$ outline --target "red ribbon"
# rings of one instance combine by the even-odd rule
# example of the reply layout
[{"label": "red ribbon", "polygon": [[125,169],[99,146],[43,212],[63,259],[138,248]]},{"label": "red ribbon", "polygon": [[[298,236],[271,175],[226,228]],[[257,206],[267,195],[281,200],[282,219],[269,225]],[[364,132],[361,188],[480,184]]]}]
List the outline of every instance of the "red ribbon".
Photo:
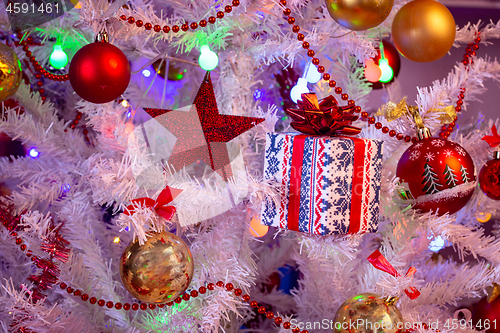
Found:
[{"label": "red ribbon", "polygon": [[306,135],[297,135],[293,137],[292,152],[292,159],[290,177],[289,199],[288,210],[288,229],[294,231],[299,231],[299,216],[300,204],[301,184],[304,144],[307,137]]},{"label": "red ribbon", "polygon": [[[299,219],[302,169],[304,163],[303,156],[305,139],[311,136],[303,135],[296,135],[293,138],[289,194],[287,229],[294,231],[299,231]],[[361,228],[361,208],[362,200],[364,173],[365,143],[361,138],[341,137],[343,139],[348,139],[353,141],[355,146],[354,153],[352,191],[350,213],[349,234],[353,234],[359,232]],[[310,161],[305,162],[310,164]]]},{"label": "red ribbon", "polygon": [[136,199],[132,200],[132,204],[125,209],[124,214],[129,215],[133,215],[135,212],[135,207],[134,203],[147,207],[155,211],[159,215],[164,218],[168,220],[172,218],[176,211],[175,206],[166,206],[166,204],[170,203],[182,190],[175,189],[168,187],[167,186],[160,194],[156,200],[146,197]]},{"label": "red ribbon", "polygon": [[307,93],[301,95],[301,100],[298,100],[298,109],[287,109],[286,113],[292,118],[291,127],[302,133],[309,135],[326,135],[328,136],[341,134],[346,135],[355,135],[360,133],[361,129],[350,125],[359,117],[353,114],[355,106],[339,106],[335,98],[331,95],[319,101],[315,93]]},{"label": "red ribbon", "polygon": [[481,139],[487,142],[492,148],[499,146],[500,146],[500,136],[497,131],[497,129],[495,125],[494,124],[491,130],[493,135],[491,136],[485,136]]},{"label": "red ribbon", "polygon": [[[399,277],[401,276],[391,264],[387,260],[380,252],[381,251],[377,250],[368,257],[368,261],[376,268],[390,274],[395,277]],[[420,296],[420,292],[414,287],[410,287],[407,289],[405,289],[405,292],[409,298],[413,300]],[[405,276],[410,277],[416,272],[416,268],[410,267],[405,275]]]},{"label": "red ribbon", "polygon": [[360,231],[361,221],[361,213],[364,173],[365,144],[364,140],[357,138],[344,138],[352,140],[355,146],[354,148],[353,169],[353,175],[351,199],[350,215],[349,228],[349,234],[357,233]]}]

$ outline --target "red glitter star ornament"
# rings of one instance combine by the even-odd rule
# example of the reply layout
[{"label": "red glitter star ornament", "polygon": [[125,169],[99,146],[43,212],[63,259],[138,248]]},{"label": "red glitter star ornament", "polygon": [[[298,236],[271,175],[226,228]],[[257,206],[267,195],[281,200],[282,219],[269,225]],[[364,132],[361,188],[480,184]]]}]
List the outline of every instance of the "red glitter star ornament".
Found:
[{"label": "red glitter star ornament", "polygon": [[219,114],[212,83],[209,72],[207,72],[194,101],[186,112],[185,109],[169,110],[147,108],[143,109],[177,138],[171,155],[168,162],[177,170],[199,160],[203,161],[219,174],[226,182],[232,175],[226,143],[265,120],[261,118],[249,117]]}]

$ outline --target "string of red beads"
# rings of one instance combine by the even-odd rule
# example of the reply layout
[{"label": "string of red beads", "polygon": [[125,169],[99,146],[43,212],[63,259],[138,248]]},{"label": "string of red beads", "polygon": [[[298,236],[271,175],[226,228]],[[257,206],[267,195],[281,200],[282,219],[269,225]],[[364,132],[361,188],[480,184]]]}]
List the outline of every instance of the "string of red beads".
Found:
[{"label": "string of red beads", "polygon": [[[257,308],[258,313],[265,315],[267,319],[274,319],[275,324],[279,326],[282,325],[286,329],[291,329],[291,322],[283,322],[283,318],[275,315],[272,311],[268,311],[267,307],[258,304],[257,302],[252,300],[248,294],[243,294],[242,290],[234,287],[232,283],[225,284],[223,281],[218,281],[216,284],[212,283],[208,283],[206,287],[204,286],[199,287],[198,290],[193,289],[189,293],[185,293],[181,296],[177,297],[174,301],[168,302],[164,304],[159,304],[133,303],[131,304],[127,303],[123,304],[119,302],[106,301],[102,299],[97,300],[97,297],[91,297],[87,294],[82,293],[82,291],[73,288],[69,286],[64,282],[59,283],[60,288],[64,290],[68,293],[80,298],[84,302],[89,301],[92,305],[96,304],[101,307],[114,308],[118,310],[122,309],[126,311],[132,310],[134,311],[151,309],[152,311],[157,307],[162,308],[165,306],[173,306],[174,304],[178,304],[184,301],[189,301],[191,297],[195,298],[206,293],[208,291],[214,291],[215,287],[224,288],[228,291],[233,291],[234,295],[241,298],[244,302],[249,303],[250,307]],[[293,333],[309,333],[309,330],[301,330],[297,327],[292,330]]]},{"label": "string of red beads", "polygon": [[[476,32],[474,42],[470,44],[466,47],[462,62],[468,70],[469,65],[473,64],[473,56],[476,56],[476,52],[479,48],[479,43],[481,40],[480,36],[481,32]],[[454,128],[456,124],[457,116],[452,123],[442,126],[439,136],[446,139],[450,135]],[[461,112],[461,107],[463,104],[464,94],[466,90],[465,88],[462,88],[460,93],[458,96],[456,103],[455,110],[457,113]]]},{"label": "string of red beads", "polygon": [[[78,289],[73,288],[64,282],[57,283],[61,289],[66,290],[67,293],[80,298],[83,302],[88,302],[93,305],[97,304],[100,307],[114,308],[118,310],[122,309],[126,311],[133,310],[133,311],[144,310],[153,310],[157,307],[162,309],[165,305],[173,307],[174,303],[178,304],[184,301],[189,301],[191,297],[195,298],[215,289],[215,287],[224,288],[228,291],[232,291],[234,295],[241,298],[244,302],[249,303],[251,308],[257,308],[258,314],[264,314],[267,319],[274,319],[275,324],[279,326],[282,325],[286,330],[291,328],[291,322],[283,322],[283,318],[275,315],[272,311],[268,311],[266,307],[258,304],[257,302],[252,300],[248,294],[243,294],[242,290],[234,287],[232,283],[225,284],[222,280],[215,283],[208,283],[206,287],[202,286],[178,297],[173,301],[164,304],[126,303],[107,301],[92,296],[92,297]],[[25,252],[26,257],[31,257],[32,261],[37,262],[40,258],[32,255],[32,251],[28,249],[16,232],[11,232],[11,236],[15,237],[15,243],[20,246],[21,251]],[[292,330],[293,333],[309,333],[309,330],[301,330],[297,327]]]},{"label": "string of red beads", "polygon": [[[337,86],[335,81],[330,79],[330,75],[324,72],[325,70],[324,66],[320,66],[320,60],[314,57],[315,53],[314,51],[310,49],[310,43],[304,40],[305,39],[305,35],[299,32],[301,28],[297,25],[295,25],[295,18],[291,16],[291,9],[285,7],[287,4],[287,0],[280,0],[281,5],[284,7],[283,13],[288,23],[292,26],[292,31],[297,34],[297,39],[303,42],[302,47],[308,50],[307,55],[312,58],[311,62],[316,66],[319,73],[323,73],[322,79],[328,82],[330,87],[333,88],[336,94],[340,95],[342,100],[347,101],[349,106],[354,106],[354,112],[360,113],[361,119],[367,121],[369,125],[374,125],[376,129],[380,130],[391,137],[396,137],[397,140],[403,140],[406,142],[416,142],[418,137],[413,137],[399,133],[376,121],[375,117],[369,117],[367,112],[361,112],[361,107],[355,106],[355,102],[353,100],[349,100],[348,94],[342,93],[342,88]],[[478,49],[479,37],[477,37],[474,43],[469,45],[464,56],[463,64],[467,66],[473,62],[471,57],[475,55],[474,51]],[[440,136],[447,138],[453,129],[456,119],[454,122],[446,126],[446,133]],[[465,88],[463,88],[458,100],[456,109],[458,113],[463,102],[462,101]],[[477,31],[477,35],[481,34]]]},{"label": "string of red beads", "polygon": [[[17,36],[20,40],[20,45],[23,45],[23,50],[36,71],[37,71],[36,78],[40,80],[42,76],[48,79],[56,81],[65,81],[69,80],[69,74],[59,75],[51,73],[43,68],[33,55],[28,46],[26,42],[27,42],[32,42],[32,37],[27,37],[26,41],[21,39],[25,36],[21,33],[18,33]],[[36,86],[40,87],[43,85],[43,81],[38,81]],[[45,102],[45,96],[42,96],[42,98]],[[40,92],[41,88],[39,91],[41,95],[45,92]]]},{"label": "string of red beads", "polygon": [[[79,111],[78,110],[76,117],[75,115],[75,119],[70,123],[69,128],[71,128],[73,131],[79,123],[83,115],[83,113]],[[86,127],[86,125],[83,125],[83,133],[87,142],[90,142],[90,140],[88,136],[89,131],[88,130]],[[65,132],[67,132],[67,129],[65,129]]]},{"label": "string of red beads", "polygon": [[217,11],[216,16],[209,16],[208,21],[203,19],[198,22],[194,22],[190,23],[186,22],[179,27],[178,25],[170,26],[166,25],[162,27],[158,24],[154,25],[151,23],[145,23],[141,20],[137,20],[132,16],[127,17],[124,13],[119,17],[122,21],[126,21],[131,25],[135,24],[139,28],[143,27],[147,31],[153,31],[158,33],[162,32],[166,34],[170,32],[177,33],[181,30],[185,32],[190,29],[195,30],[199,27],[206,27],[208,23],[213,24],[215,23],[217,19],[221,19],[224,18],[224,13],[230,13],[234,7],[240,6],[240,0],[232,0],[232,6],[230,5],[225,6],[224,11]]}]

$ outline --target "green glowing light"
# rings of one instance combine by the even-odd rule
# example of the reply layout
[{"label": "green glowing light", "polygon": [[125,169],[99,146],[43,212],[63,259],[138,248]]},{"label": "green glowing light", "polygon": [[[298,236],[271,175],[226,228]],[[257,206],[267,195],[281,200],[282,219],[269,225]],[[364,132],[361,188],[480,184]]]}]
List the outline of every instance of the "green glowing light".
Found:
[{"label": "green glowing light", "polygon": [[60,69],[66,66],[68,62],[68,57],[64,51],[63,50],[61,45],[56,44],[54,47],[52,54],[50,56],[49,62],[51,66],[57,69]]},{"label": "green glowing light", "polygon": [[387,59],[380,59],[379,62],[379,68],[381,69],[382,73],[382,74],[379,80],[381,82],[386,83],[390,81],[391,81],[394,76],[394,73],[391,67],[390,67]]},{"label": "green glowing light", "polygon": [[219,60],[217,55],[215,52],[211,51],[208,45],[203,45],[200,50],[201,52],[199,59],[199,63],[200,67],[207,71],[210,71],[216,68],[218,64]]}]

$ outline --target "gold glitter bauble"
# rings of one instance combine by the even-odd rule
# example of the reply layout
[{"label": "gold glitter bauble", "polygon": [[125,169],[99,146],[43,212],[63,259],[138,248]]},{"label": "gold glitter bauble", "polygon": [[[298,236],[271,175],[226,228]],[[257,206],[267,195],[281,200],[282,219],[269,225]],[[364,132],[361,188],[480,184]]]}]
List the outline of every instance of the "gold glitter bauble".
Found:
[{"label": "gold glitter bauble", "polygon": [[439,2],[432,0],[415,0],[406,4],[399,10],[394,19],[392,27],[392,36],[396,47],[401,54],[412,61],[421,62],[428,62],[436,60],[445,55],[450,49],[454,43],[456,28],[453,16],[447,8]]},{"label": "gold glitter bauble", "polygon": [[22,73],[21,64],[16,54],[13,49],[2,43],[0,43],[0,102],[4,101],[8,99],[15,94],[18,88],[22,78]]},{"label": "gold glitter bauble", "polygon": [[361,31],[369,29],[379,25],[388,17],[393,6],[394,0],[325,0],[327,9],[332,18],[340,25],[351,30],[357,31]]},{"label": "gold glitter bauble", "polygon": [[180,237],[168,232],[164,232],[155,234],[146,241],[143,245],[139,245],[138,239],[130,244],[125,250],[121,258],[120,265],[120,273],[123,284],[126,288],[134,297],[143,302],[150,303],[163,303],[173,301],[187,289],[192,279],[194,266],[191,253],[187,245]]},{"label": "gold glitter bauble", "polygon": [[335,315],[333,332],[338,333],[375,333],[379,332],[390,333],[400,333],[405,331],[405,325],[401,314],[394,304],[394,299],[385,299],[376,294],[370,293],[363,293],[350,298],[343,303],[337,311]]}]

